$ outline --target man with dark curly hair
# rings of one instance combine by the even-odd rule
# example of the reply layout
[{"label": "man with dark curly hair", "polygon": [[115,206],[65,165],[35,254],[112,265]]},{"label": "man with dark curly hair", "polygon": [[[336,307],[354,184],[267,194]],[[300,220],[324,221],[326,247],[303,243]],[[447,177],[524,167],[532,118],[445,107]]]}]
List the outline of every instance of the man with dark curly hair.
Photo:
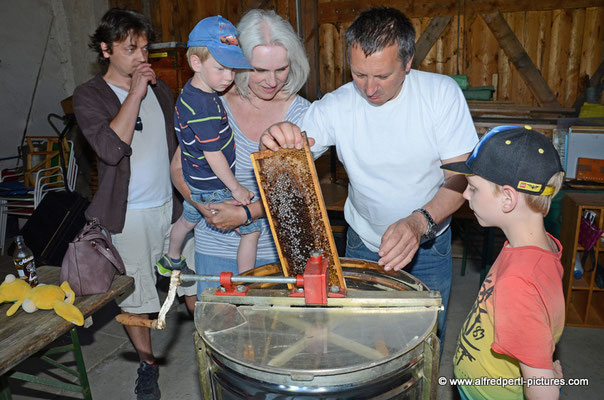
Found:
[{"label": "man with dark curly hair", "polygon": [[[114,243],[125,263],[126,273],[135,279],[135,292],[118,300],[121,311],[148,318],[148,314],[158,312],[160,308],[160,301],[155,287],[156,279],[154,266],[167,248],[171,224],[182,214],[182,201],[175,197],[170,178],[170,160],[178,145],[173,126],[173,98],[169,87],[156,76],[148,61],[148,43],[154,36],[150,22],[142,15],[132,11],[111,8],[103,17],[91,40],[90,47],[98,53],[100,63],[107,66],[107,70],[78,87],[74,93],[74,110],[80,129],[98,156],[99,187],[86,213],[87,219],[96,218],[108,229]],[[140,358],[135,390],[138,399],[161,399],[158,383],[159,371],[151,347],[149,328],[127,326],[126,330]],[[195,301],[195,287],[183,288],[188,309],[192,311]],[[193,261],[193,239],[183,248],[183,254],[190,253]]]}]

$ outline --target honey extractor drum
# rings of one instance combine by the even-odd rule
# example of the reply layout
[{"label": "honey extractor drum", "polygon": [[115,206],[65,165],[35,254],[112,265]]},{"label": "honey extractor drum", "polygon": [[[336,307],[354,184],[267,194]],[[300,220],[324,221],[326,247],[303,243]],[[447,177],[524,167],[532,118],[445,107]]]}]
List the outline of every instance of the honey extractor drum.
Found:
[{"label": "honey extractor drum", "polygon": [[[437,373],[439,345],[435,334],[439,307],[408,304],[398,306],[376,307],[368,301],[366,306],[357,301],[355,306],[328,307],[322,306],[291,306],[259,301],[249,304],[239,299],[235,305],[228,298],[205,293],[216,289],[207,289],[195,310],[196,346],[202,389],[205,399],[406,399],[433,398],[435,391],[434,378]],[[349,296],[362,293],[369,298],[380,298],[398,292],[417,292],[424,296],[439,296],[406,272],[387,273],[373,262],[342,258],[341,262]],[[255,275],[280,274],[279,265],[271,264],[251,271]]]}]

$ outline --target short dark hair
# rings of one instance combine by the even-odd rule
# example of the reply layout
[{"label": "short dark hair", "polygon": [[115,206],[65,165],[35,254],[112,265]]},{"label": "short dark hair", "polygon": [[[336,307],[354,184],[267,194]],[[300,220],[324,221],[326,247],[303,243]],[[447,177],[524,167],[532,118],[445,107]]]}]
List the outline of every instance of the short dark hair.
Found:
[{"label": "short dark hair", "polygon": [[106,43],[111,54],[112,46],[114,42],[120,42],[128,38],[129,35],[138,36],[144,35],[150,41],[154,41],[155,35],[151,23],[145,16],[134,11],[116,8],[112,8],[104,14],[99,25],[94,34],[90,36],[90,42],[89,47],[98,53],[98,59],[100,63],[107,63],[108,61],[103,55],[101,47],[101,42]]},{"label": "short dark hair", "polygon": [[398,44],[398,48],[399,56],[405,66],[415,53],[415,30],[410,20],[400,11],[394,8],[380,6],[370,8],[360,13],[346,31],[345,35],[348,53],[350,57],[350,50],[352,46],[360,46],[366,56],[368,56],[393,44]]}]

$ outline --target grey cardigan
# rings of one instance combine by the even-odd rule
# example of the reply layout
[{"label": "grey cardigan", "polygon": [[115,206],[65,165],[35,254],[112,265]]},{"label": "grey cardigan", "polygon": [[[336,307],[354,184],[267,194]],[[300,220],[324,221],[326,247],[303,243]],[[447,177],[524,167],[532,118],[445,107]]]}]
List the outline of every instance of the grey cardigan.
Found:
[{"label": "grey cardigan", "polygon": [[[101,73],[75,89],[73,99],[74,111],[78,125],[98,157],[98,189],[90,205],[86,211],[87,219],[97,218],[111,233],[120,233],[124,227],[130,176],[130,157],[132,150],[130,146],[121,140],[115,132],[108,125],[120,111],[121,104],[117,96],[103,79]],[[162,81],[158,79],[157,84],[152,87],[160,105],[164,115],[167,145],[170,161],[178,144],[173,125],[173,98],[169,87]],[[182,201],[177,191],[173,189],[173,204],[172,223],[182,214]],[[148,156],[153,157],[153,153]]]}]

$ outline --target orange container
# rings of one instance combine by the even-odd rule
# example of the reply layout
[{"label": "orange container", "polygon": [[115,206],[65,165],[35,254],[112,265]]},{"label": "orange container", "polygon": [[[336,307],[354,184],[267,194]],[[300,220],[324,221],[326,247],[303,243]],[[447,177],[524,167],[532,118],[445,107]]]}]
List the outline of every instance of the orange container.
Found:
[{"label": "orange container", "polygon": [[578,158],[577,163],[576,178],[580,180],[584,180],[591,181],[600,182],[604,183],[604,159],[582,158]]}]

